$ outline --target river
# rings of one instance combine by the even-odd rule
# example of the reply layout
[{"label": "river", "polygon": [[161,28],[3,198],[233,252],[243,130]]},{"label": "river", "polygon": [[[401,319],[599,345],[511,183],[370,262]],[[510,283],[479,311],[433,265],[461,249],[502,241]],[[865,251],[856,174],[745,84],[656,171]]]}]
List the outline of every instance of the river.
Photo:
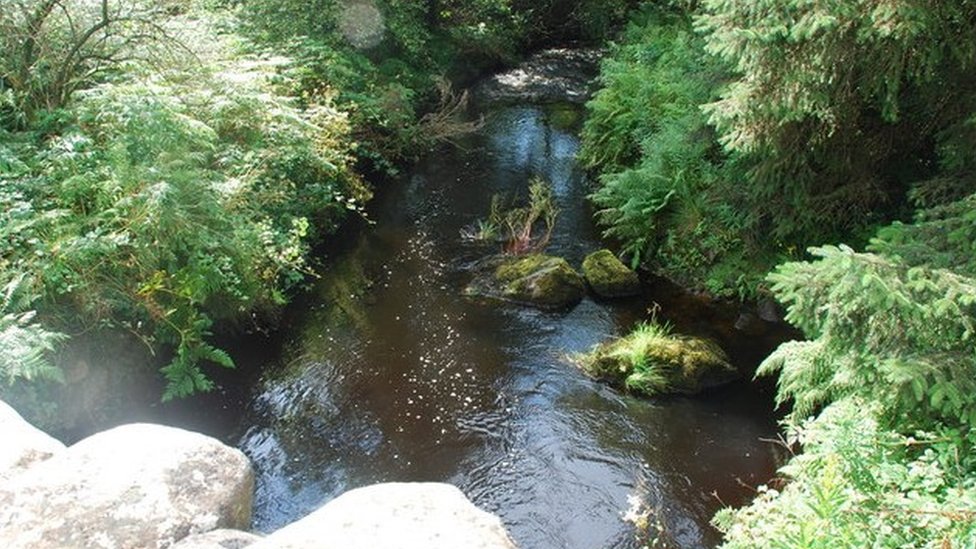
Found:
[{"label": "river", "polygon": [[777,462],[775,446],[766,441],[777,433],[769,389],[744,382],[694,398],[643,399],[624,394],[593,381],[565,360],[566,355],[627,332],[657,302],[659,318],[673,322],[682,331],[718,338],[741,367],[752,368],[772,343],[734,331],[735,314],[657,282],[640,298],[618,301],[587,299],[570,311],[548,312],[519,306],[468,300],[460,295],[475,262],[498,249],[463,241],[460,230],[487,213],[493,193],[525,194],[529,178],[537,174],[550,181],[561,212],[548,251],[578,266],[585,254],[602,247],[586,201],[587,181],[574,159],[579,146],[572,108],[517,105],[488,110],[483,130],[421,161],[401,183],[382,191],[369,212],[374,225],[347,238],[341,251],[323,259],[325,276],[290,308],[281,348],[251,367],[261,371],[234,431],[234,442],[254,461],[257,474],[255,529],[267,532],[294,520],[349,489],[384,481],[440,481],[456,485],[477,505],[500,516],[518,544],[525,549],[640,547],[634,527],[621,516],[637,500],[659,524],[661,540],[673,547],[709,547],[721,540],[708,521],[719,507],[747,502],[754,488],[771,477]]}]

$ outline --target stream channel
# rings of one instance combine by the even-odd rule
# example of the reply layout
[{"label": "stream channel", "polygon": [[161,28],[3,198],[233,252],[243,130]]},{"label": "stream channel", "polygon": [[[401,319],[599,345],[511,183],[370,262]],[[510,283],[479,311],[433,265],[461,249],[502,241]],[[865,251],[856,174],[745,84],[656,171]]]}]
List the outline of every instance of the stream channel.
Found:
[{"label": "stream channel", "polygon": [[727,312],[657,281],[641,297],[618,301],[587,299],[570,311],[547,312],[516,305],[475,301],[460,296],[474,263],[499,249],[463,241],[460,230],[487,214],[493,193],[524,197],[530,176],[539,175],[551,182],[560,212],[548,253],[562,256],[578,268],[584,256],[602,246],[585,198],[588,183],[575,162],[579,141],[572,126],[579,113],[574,107],[519,105],[488,109],[483,128],[454,148],[440,151],[418,164],[402,183],[384,191],[370,210],[375,224],[346,240],[342,251],[324,259],[326,275],[291,307],[279,354],[254,368],[264,373],[254,385],[233,441],[254,461],[258,477],[254,529],[268,532],[300,517],[351,488],[387,481],[437,481],[455,484],[479,507],[497,514],[523,549],[639,547],[633,525],[621,519],[634,497],[653,511],[652,522],[660,521],[667,547],[713,547],[721,538],[708,522],[719,507],[747,502],[753,487],[770,479],[777,462],[775,446],[762,440],[777,436],[769,390],[743,382],[693,398],[643,399],[629,396],[591,380],[564,359],[568,353],[583,351],[606,338],[624,334],[657,302],[659,318],[672,322],[679,330],[718,338],[739,365],[752,368],[772,344],[735,331],[736,311]]}]

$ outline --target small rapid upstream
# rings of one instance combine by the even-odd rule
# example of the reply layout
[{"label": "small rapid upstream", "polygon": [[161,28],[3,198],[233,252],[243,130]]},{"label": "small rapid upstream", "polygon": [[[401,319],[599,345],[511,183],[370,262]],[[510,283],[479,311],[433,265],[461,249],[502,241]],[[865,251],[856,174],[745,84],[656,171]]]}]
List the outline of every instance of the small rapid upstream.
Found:
[{"label": "small rapid upstream", "polygon": [[455,484],[480,507],[499,515],[524,549],[638,547],[634,526],[620,518],[636,498],[652,511],[671,547],[713,546],[720,538],[708,522],[720,506],[742,504],[775,468],[774,447],[762,439],[776,435],[770,397],[744,382],[697,398],[638,399],[595,383],[564,360],[565,354],[585,350],[607,337],[623,334],[656,302],[661,305],[659,316],[686,331],[718,337],[738,361],[755,361],[769,345],[733,332],[721,314],[664,288],[622,303],[586,299],[572,311],[553,313],[515,306],[468,301],[460,295],[473,262],[498,250],[462,242],[460,230],[487,212],[493,193],[524,194],[529,177],[539,174],[551,182],[561,210],[549,250],[578,266],[585,254],[601,247],[586,201],[587,184],[574,159],[579,143],[572,129],[575,108],[523,106],[500,107],[486,113],[485,127],[456,148],[430,156],[402,184],[380,196],[371,214],[376,223],[326,262],[328,274],[293,308],[281,355],[261,367],[265,374],[255,387],[242,424],[239,445],[254,461],[257,472],[256,530],[269,531],[298,518],[348,489],[383,481],[441,481]]}]

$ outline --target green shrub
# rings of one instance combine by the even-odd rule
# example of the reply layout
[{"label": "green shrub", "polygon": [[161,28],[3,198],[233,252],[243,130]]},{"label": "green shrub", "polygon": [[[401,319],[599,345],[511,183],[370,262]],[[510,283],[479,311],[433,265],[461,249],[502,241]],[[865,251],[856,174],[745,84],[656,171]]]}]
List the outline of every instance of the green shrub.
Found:
[{"label": "green shrub", "polygon": [[[953,271],[971,260],[964,254],[934,256],[938,265],[914,265],[899,257],[855,252],[849,248],[825,247],[811,250],[817,261],[784,264],[770,277],[775,294],[789,307],[787,318],[811,339],[783,344],[761,365],[760,374],[779,373],[778,402],[793,404],[787,420],[789,439],[803,448],[780,472],[788,479],[782,489],[761,488],[757,499],[744,509],[722,511],[715,521],[726,533],[725,547],[968,547],[976,543],[976,430],[976,357],[972,352],[976,331],[976,280]],[[902,249],[906,241],[879,240],[879,248],[889,252]],[[899,238],[913,239],[926,234],[895,226]],[[950,233],[942,233],[940,249],[945,251]]]},{"label": "green shrub", "polygon": [[61,372],[51,364],[48,354],[65,338],[64,334],[49,331],[36,321],[36,312],[28,309],[29,303],[23,288],[25,277],[21,276],[7,283],[0,296],[0,388],[5,383],[9,385],[20,380],[61,380]]},{"label": "green shrub", "polygon": [[765,547],[817,549],[879,547],[892,548],[917,548],[972,547],[976,542],[976,487],[973,481],[976,464],[971,450],[976,442],[974,431],[947,428],[904,434],[883,428],[877,419],[876,401],[847,398],[830,405],[816,419],[800,423],[792,432],[792,438],[804,448],[781,472],[790,480],[780,489],[761,487],[753,503],[739,510],[723,509],[714,521],[727,534],[723,547],[730,549]]},{"label": "green shrub", "polygon": [[824,247],[810,250],[820,260],[781,265],[770,277],[777,297],[788,306],[787,319],[813,339],[785,344],[764,361],[759,374],[780,372],[778,400],[793,402],[793,418],[803,418],[827,404],[852,396],[878,402],[890,426],[898,422],[905,427],[928,428],[932,423],[976,424],[976,359],[972,352],[976,326],[976,281],[947,270],[910,266],[899,260],[873,254],[855,253],[849,248]]},{"label": "green shrub", "polygon": [[[777,262],[797,257],[809,245],[842,239],[862,245],[879,226],[909,214],[911,204],[926,208],[939,207],[973,193],[976,96],[969,68],[976,57],[972,4],[934,5],[866,0],[848,4],[789,2],[757,8],[753,1],[718,0],[684,3],[684,14],[674,7],[648,6],[636,16],[600,72],[602,88],[590,104],[581,158],[600,175],[594,198],[607,234],[620,240],[633,259],[687,284],[727,296],[752,297],[763,287],[762,275]],[[959,49],[945,45],[967,43]]]},{"label": "green shrub", "polygon": [[718,87],[726,77],[721,64],[704,52],[704,40],[695,34],[687,16],[650,6],[634,17],[620,43],[601,67],[601,89],[588,104],[588,116],[583,129],[581,158],[586,166],[599,171],[599,185],[591,197],[598,208],[596,215],[607,236],[620,241],[634,268],[642,263],[683,284],[704,289],[721,296],[753,297],[777,254],[768,252],[768,243],[750,236],[759,219],[751,210],[743,207],[746,190],[741,187],[746,165],[726,158],[699,106],[715,98]]},{"label": "green shrub", "polygon": [[347,115],[335,109],[328,96],[305,97],[301,109],[272,83],[277,64],[242,56],[205,26],[196,30],[214,51],[204,52],[206,64],[171,69],[163,78],[134,71],[123,78],[79,92],[48,130],[13,134],[1,155],[9,169],[0,175],[0,199],[7,203],[0,268],[5,277],[28,272],[25,288],[48,325],[73,332],[108,327],[134,332],[152,348],[175,348],[173,361],[162,370],[169,382],[164,399],[212,388],[201,367],[204,363],[233,366],[230,356],[209,344],[211,325],[271,312],[284,302],[285,292],[310,272],[305,260],[310,241],[333,230],[349,210],[356,210],[369,193],[350,169],[352,147]]}]

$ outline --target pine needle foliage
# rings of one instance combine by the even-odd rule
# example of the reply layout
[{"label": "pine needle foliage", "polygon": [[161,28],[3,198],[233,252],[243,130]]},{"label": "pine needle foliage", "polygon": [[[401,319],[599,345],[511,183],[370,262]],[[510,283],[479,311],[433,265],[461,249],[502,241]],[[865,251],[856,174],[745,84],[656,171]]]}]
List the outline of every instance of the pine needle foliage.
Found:
[{"label": "pine needle foliage", "polygon": [[[909,183],[930,178],[948,167],[946,161],[967,131],[963,129],[976,107],[972,69],[976,59],[976,1],[932,2],[913,0],[860,0],[848,2],[810,2],[803,0],[705,0],[695,25],[705,38],[707,51],[723,60],[737,76],[723,90],[720,98],[703,106],[727,151],[748,156],[753,162],[748,175],[749,204],[765,213],[767,228],[775,238],[817,242],[876,223],[896,212]],[[934,157],[942,157],[942,165],[933,171]],[[970,134],[964,138],[970,151],[974,142]]]},{"label": "pine needle foliage", "polygon": [[918,211],[912,224],[897,222],[880,230],[869,246],[872,251],[901,259],[910,265],[927,266],[934,268],[948,269],[971,278],[976,278],[976,195],[971,195],[960,200]]},{"label": "pine needle foliage", "polygon": [[786,318],[810,337],[810,341],[788,343],[780,347],[760,366],[759,375],[779,372],[779,402],[793,401],[793,420],[809,416],[825,405],[851,396],[879,402],[884,416],[893,424],[923,428],[939,422],[976,424],[976,358],[973,353],[976,330],[976,281],[947,270],[916,267],[875,254],[857,253],[846,247],[823,247],[810,250],[818,261],[787,263],[770,275],[774,292],[790,308]]},{"label": "pine needle foliage", "polygon": [[[965,253],[972,241],[948,243],[951,232],[937,236],[928,225],[971,213],[964,200],[939,213],[944,217],[920,216],[918,225],[898,225],[882,230],[874,245],[877,253],[858,253],[845,246],[812,248],[813,261],[783,264],[770,277],[775,294],[790,308],[786,319],[804,331],[809,340],[785,343],[760,366],[759,374],[779,374],[777,401],[793,403],[786,424],[789,440],[803,449],[780,470],[786,480],[778,488],[760,487],[758,497],[746,508],[720,511],[714,522],[726,532],[725,548],[765,547],[816,548],[840,547],[923,548],[968,547],[976,544],[976,366],[973,341],[976,330],[976,279],[964,274],[970,260]],[[928,240],[941,243],[929,262],[914,253]]]},{"label": "pine needle foliage", "polygon": [[697,3],[650,4],[637,14],[602,68],[601,89],[590,104],[590,117],[584,129],[583,160],[600,173],[594,198],[607,235],[620,240],[632,259],[681,282],[723,295],[749,297],[764,289],[763,276],[775,263],[800,257],[809,245],[842,240],[863,246],[880,225],[909,217],[912,207],[935,208],[976,192],[973,114],[976,110],[976,46],[976,1],[944,2],[861,0],[850,2],[711,0]]}]

